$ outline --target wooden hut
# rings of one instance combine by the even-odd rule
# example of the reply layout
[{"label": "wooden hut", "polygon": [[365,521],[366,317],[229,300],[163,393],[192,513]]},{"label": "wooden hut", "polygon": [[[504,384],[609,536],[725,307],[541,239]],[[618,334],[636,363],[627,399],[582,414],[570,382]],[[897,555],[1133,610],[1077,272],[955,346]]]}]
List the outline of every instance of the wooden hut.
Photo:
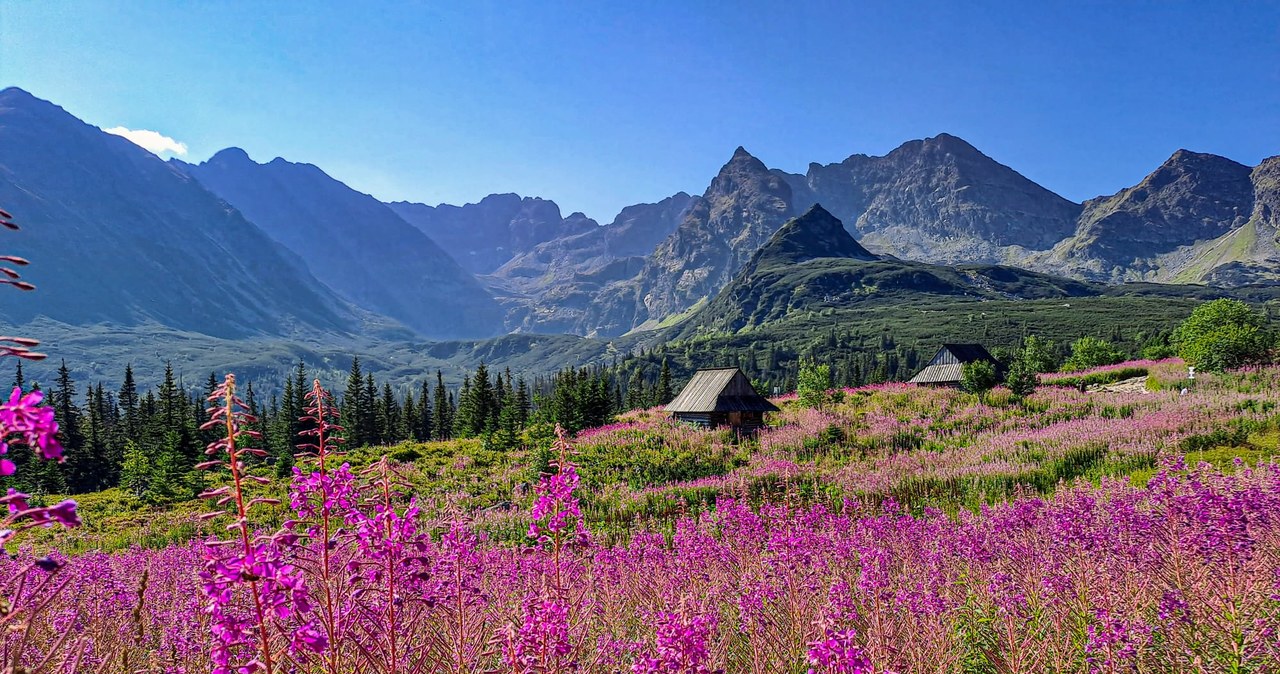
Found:
[{"label": "wooden hut", "polygon": [[963,365],[980,361],[987,361],[998,367],[998,362],[981,344],[943,344],[931,361],[917,374],[908,383],[942,386],[958,386],[961,382]]},{"label": "wooden hut", "polygon": [[740,433],[753,433],[764,425],[764,413],[775,412],[778,408],[754,390],[749,380],[738,367],[698,370],[690,381],[666,408],[678,420],[708,427],[730,426]]}]

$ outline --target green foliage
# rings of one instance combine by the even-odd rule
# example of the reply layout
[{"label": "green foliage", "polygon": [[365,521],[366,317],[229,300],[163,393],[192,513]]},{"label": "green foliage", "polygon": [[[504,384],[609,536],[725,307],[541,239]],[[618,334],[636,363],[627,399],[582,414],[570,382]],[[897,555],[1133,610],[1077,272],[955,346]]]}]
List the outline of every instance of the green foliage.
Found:
[{"label": "green foliage", "polygon": [[1039,383],[1035,366],[1024,357],[1018,357],[1011,365],[1006,375],[1005,384],[1014,395],[1020,397],[1025,397],[1034,392]]},{"label": "green foliage", "polygon": [[727,431],[716,431],[717,440],[710,443],[701,442],[705,438],[694,436],[699,442],[687,442],[685,438],[645,432],[635,433],[620,433],[616,443],[579,445],[576,459],[585,482],[590,486],[597,488],[623,482],[633,489],[724,474],[747,463],[749,456],[731,442]]},{"label": "green foliage", "polygon": [[1062,371],[1071,372],[1118,363],[1124,360],[1124,355],[1111,342],[1092,336],[1087,336],[1076,340],[1072,345],[1071,354],[1062,367]]},{"label": "green foliage", "polygon": [[1032,373],[1045,373],[1057,371],[1060,361],[1054,344],[1033,334],[1024,339],[1023,347],[1018,357],[1026,368]]},{"label": "green foliage", "polygon": [[141,499],[148,493],[151,481],[153,468],[150,458],[134,441],[128,440],[125,444],[123,455],[123,462],[120,486],[136,498]]},{"label": "green foliage", "polygon": [[1174,332],[1173,341],[1181,357],[1189,364],[1210,371],[1220,371],[1264,362],[1270,359],[1274,337],[1267,332],[1265,318],[1239,300],[1221,299],[1202,304]]},{"label": "green foliage", "polygon": [[812,360],[801,361],[797,382],[797,390],[799,403],[804,406],[819,409],[826,407],[831,401],[830,391],[831,387],[831,370],[828,364],[819,365]]},{"label": "green foliage", "polygon": [[994,364],[984,360],[962,364],[961,375],[961,388],[970,393],[983,394],[995,387],[1000,381]]}]

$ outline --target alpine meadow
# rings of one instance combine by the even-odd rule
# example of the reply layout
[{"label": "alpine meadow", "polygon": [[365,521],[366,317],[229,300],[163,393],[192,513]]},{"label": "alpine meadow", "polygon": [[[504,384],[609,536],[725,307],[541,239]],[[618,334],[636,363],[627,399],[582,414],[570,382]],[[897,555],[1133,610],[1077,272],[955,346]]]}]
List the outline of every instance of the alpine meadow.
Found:
[{"label": "alpine meadow", "polygon": [[1280,8],[1263,4],[879,3],[742,4],[416,3],[333,4],[17,2],[0,3],[0,494],[0,674],[1280,674],[1280,33]]}]

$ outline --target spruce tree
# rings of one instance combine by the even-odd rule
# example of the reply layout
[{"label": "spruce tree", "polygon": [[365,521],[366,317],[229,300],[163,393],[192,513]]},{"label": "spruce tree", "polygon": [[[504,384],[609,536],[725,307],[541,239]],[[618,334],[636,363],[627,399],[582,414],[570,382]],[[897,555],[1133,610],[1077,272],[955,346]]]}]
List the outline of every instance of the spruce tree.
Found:
[{"label": "spruce tree", "polygon": [[372,373],[366,373],[361,404],[363,408],[361,420],[362,433],[366,444],[373,445],[381,445],[384,441],[379,432],[377,409],[377,391],[375,381]]},{"label": "spruce tree", "polygon": [[473,437],[476,432],[476,413],[475,398],[471,391],[471,384],[470,375],[465,376],[457,397],[458,403],[453,419],[454,437]]},{"label": "spruce tree", "polygon": [[[655,403],[659,405],[664,405],[672,401],[673,396],[671,372],[667,358],[663,358],[660,374],[657,387],[655,394]],[[752,359],[754,359],[754,350],[751,351]],[[752,369],[754,372],[754,364],[753,362]]]},{"label": "spruce tree", "polygon": [[63,466],[66,475],[67,487],[74,493],[82,493],[93,490],[93,470],[92,461],[81,424],[81,411],[75,400],[75,387],[64,359],[59,369],[56,387],[53,393],[55,417],[59,427],[59,439],[65,451],[65,462]]},{"label": "spruce tree", "polygon": [[441,370],[437,370],[437,380],[434,398],[432,421],[432,437],[437,440],[446,440],[452,438],[452,426],[451,411],[448,396],[448,392],[444,384]]},{"label": "spruce tree", "polygon": [[400,408],[397,431],[397,441],[410,441],[415,440],[415,431],[418,426],[418,406],[414,399],[412,389],[407,394]]},{"label": "spruce tree", "polygon": [[471,427],[471,435],[482,435],[494,429],[497,424],[497,407],[494,390],[490,381],[487,366],[482,362],[477,368],[471,379],[471,412],[472,416]]},{"label": "spruce tree", "polygon": [[15,374],[12,387],[25,391],[25,380],[22,363],[22,359],[17,359]]},{"label": "spruce tree", "polygon": [[358,357],[354,357],[349,373],[340,411],[348,447],[355,448],[369,444],[368,439],[364,436],[363,419],[364,412],[363,399],[363,375]]},{"label": "spruce tree", "polygon": [[516,417],[519,427],[523,429],[528,425],[531,412],[531,401],[528,388],[524,376],[518,378],[514,394],[514,404],[516,408]]},{"label": "spruce tree", "polygon": [[123,435],[129,440],[136,442],[141,440],[142,425],[139,407],[139,397],[131,365],[126,365],[123,383],[117,395],[118,404],[122,415]]},{"label": "spruce tree", "polygon": [[85,406],[87,419],[83,470],[86,472],[83,481],[86,491],[99,491],[114,485],[117,477],[117,467],[109,461],[104,413],[104,404],[100,397],[101,385],[97,387],[90,387],[86,392]]},{"label": "spruce tree", "polygon": [[421,390],[418,402],[418,409],[416,414],[417,426],[414,430],[414,438],[420,441],[428,441],[432,439],[432,433],[433,421],[429,383],[424,379],[421,385]]},{"label": "spruce tree", "polygon": [[154,469],[149,453],[145,451],[133,440],[126,440],[123,449],[123,460],[121,468],[120,487],[132,494],[136,498],[142,499],[148,494]]},{"label": "spruce tree", "polygon": [[625,403],[627,409],[631,410],[645,407],[648,397],[645,387],[645,381],[641,368],[637,367],[633,370],[628,382]]}]

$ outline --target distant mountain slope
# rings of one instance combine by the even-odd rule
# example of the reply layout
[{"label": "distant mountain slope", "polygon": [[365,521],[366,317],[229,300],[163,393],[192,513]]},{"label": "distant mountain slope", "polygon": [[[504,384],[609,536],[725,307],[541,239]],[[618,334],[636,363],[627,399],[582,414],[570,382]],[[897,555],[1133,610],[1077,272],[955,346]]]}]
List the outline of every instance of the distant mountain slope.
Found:
[{"label": "distant mountain slope", "polygon": [[1237,230],[1230,232],[1206,247],[1202,257],[1201,267],[1208,270],[1198,275],[1199,280],[1228,287],[1249,284],[1280,284],[1280,155],[1262,161],[1250,174],[1254,197],[1253,208],[1248,222]]},{"label": "distant mountain slope", "polygon": [[735,332],[788,318],[788,314],[831,308],[890,306],[933,295],[978,300],[1015,300],[1065,298],[1104,294],[1106,287],[1004,266],[984,265],[942,266],[890,258],[877,259],[858,244],[837,219],[820,206],[814,206],[801,216],[790,221],[762,247],[729,285],[691,316],[675,333],[684,338],[702,331]]},{"label": "distant mountain slope", "polygon": [[609,225],[593,227],[580,233],[544,242],[517,256],[495,271],[489,280],[502,300],[509,305],[508,326],[521,331],[591,333],[595,326],[589,323],[588,308],[599,292],[610,283],[625,282],[638,274],[645,262],[645,258],[682,220],[694,198],[682,192],[656,203],[627,206]]},{"label": "distant mountain slope", "polygon": [[814,204],[802,215],[787,222],[755,253],[742,272],[748,274],[757,270],[774,266],[795,265],[819,258],[839,258],[869,261],[878,259],[851,236],[840,221],[819,204]]},{"label": "distant mountain slope", "polygon": [[775,175],[758,159],[739,147],[700,197],[693,199],[676,229],[655,247],[634,279],[611,284],[602,291],[590,309],[591,322],[601,335],[620,334],[639,326],[654,327],[662,320],[685,311],[717,292],[792,213],[791,189],[785,180]]},{"label": "distant mountain slope", "polygon": [[825,204],[871,250],[914,260],[941,263],[1002,262],[1020,254],[1022,250],[1046,250],[1073,232],[1080,206],[1064,199],[987,156],[962,139],[944,133],[935,137],[907,142],[882,157],[854,155],[840,163],[827,165],[811,164],[806,176],[781,173],[792,185],[798,210],[817,202]]},{"label": "distant mountain slope", "polygon": [[425,233],[435,241],[466,269],[475,274],[490,274],[518,255],[529,252],[538,244],[587,232],[598,224],[579,212],[564,218],[556,202],[539,198],[523,197],[513,194],[492,194],[477,203],[458,206],[443,204],[435,207],[413,202],[393,202],[387,205],[404,219]]},{"label": "distant mountain slope", "polygon": [[125,139],[83,123],[59,107],[14,87],[0,91],[0,202],[25,227],[21,233],[4,237],[4,252],[30,258],[34,263],[28,276],[40,287],[37,293],[0,292],[0,313],[7,323],[20,324],[41,316],[78,325],[108,322],[126,326],[155,324],[222,337],[290,334],[300,329],[352,331],[358,322],[351,310],[310,274],[297,258],[188,176]]},{"label": "distant mountain slope", "polygon": [[639,274],[630,282],[615,282],[603,289],[590,311],[599,334],[616,334],[637,328],[650,328],[673,321],[708,299],[733,278],[752,255],[786,220],[820,201],[837,217],[845,217],[848,231],[861,234],[871,251],[940,263],[993,262],[1017,259],[1029,250],[1045,250],[1072,232],[1080,207],[1039,186],[984,155],[959,138],[944,134],[938,137],[906,143],[882,158],[856,154],[842,163],[825,166],[813,164],[805,177],[771,169],[741,148],[721,170],[702,197],[694,200],[680,226],[651,252]]},{"label": "distant mountain slope", "polygon": [[1086,201],[1074,235],[1058,244],[1040,266],[1084,278],[1110,282],[1129,280],[1174,280],[1195,263],[1196,251],[1178,249],[1212,241],[1241,228],[1248,220],[1253,209],[1254,190],[1250,180],[1251,168],[1215,155],[1179,150],[1138,184],[1110,196]]},{"label": "distant mountain slope", "polygon": [[183,164],[187,171],[213,192],[227,200],[272,237],[301,256],[314,275],[336,293],[363,308],[392,317],[427,337],[444,339],[487,337],[503,332],[501,310],[480,284],[426,235],[400,218],[386,205],[337,181],[313,165],[294,163],[278,158],[266,164],[255,163],[238,147],[224,150],[198,166]]}]

